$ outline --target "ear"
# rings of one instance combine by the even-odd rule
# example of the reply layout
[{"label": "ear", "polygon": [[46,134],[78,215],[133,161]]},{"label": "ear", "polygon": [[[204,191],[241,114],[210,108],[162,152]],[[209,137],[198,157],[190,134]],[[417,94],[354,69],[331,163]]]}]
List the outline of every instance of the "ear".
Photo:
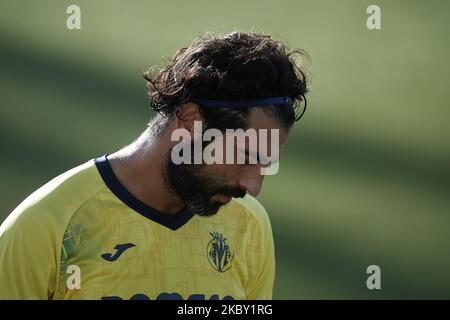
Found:
[{"label": "ear", "polygon": [[187,103],[182,105],[177,113],[176,122],[176,128],[183,128],[189,131],[193,136],[194,126],[194,121],[204,121],[199,109],[198,105],[192,102]]}]

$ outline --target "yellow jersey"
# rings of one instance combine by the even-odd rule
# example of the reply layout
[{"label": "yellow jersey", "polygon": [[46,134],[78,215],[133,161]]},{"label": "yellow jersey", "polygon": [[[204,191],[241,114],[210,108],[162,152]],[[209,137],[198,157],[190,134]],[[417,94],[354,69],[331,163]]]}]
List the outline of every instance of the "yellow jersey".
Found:
[{"label": "yellow jersey", "polygon": [[21,203],[0,226],[0,299],[207,299],[271,299],[275,272],[274,247],[271,226],[267,213],[258,201],[250,196],[233,200],[221,207],[216,215],[209,217],[201,217],[185,209],[174,215],[167,215],[141,202],[125,189],[115,175],[106,156],[91,160],[58,176],[37,190]]}]

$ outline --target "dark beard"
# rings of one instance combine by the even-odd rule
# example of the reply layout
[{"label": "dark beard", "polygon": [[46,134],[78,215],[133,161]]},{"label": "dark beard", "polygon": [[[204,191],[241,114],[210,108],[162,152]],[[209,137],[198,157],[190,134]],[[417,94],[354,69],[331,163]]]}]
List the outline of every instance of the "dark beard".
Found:
[{"label": "dark beard", "polygon": [[224,186],[217,182],[213,177],[209,177],[204,173],[206,164],[181,164],[177,165],[172,162],[169,151],[169,155],[164,170],[164,176],[170,190],[176,194],[185,204],[187,208],[195,214],[202,216],[211,216],[217,213],[219,209],[225,203],[218,201],[213,201],[209,199],[214,195],[221,194],[226,195],[231,197],[240,198],[244,197],[246,193],[244,189]]}]

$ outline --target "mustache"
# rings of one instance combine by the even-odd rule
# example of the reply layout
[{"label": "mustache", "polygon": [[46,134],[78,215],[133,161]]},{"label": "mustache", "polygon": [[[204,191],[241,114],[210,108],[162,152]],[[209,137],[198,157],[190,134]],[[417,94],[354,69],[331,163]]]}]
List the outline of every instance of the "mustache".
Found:
[{"label": "mustache", "polygon": [[246,190],[242,189],[243,188],[225,187],[221,187],[223,188],[219,188],[212,193],[211,192],[211,197],[212,195],[221,194],[227,196],[229,196],[235,198],[243,198],[246,194]]}]

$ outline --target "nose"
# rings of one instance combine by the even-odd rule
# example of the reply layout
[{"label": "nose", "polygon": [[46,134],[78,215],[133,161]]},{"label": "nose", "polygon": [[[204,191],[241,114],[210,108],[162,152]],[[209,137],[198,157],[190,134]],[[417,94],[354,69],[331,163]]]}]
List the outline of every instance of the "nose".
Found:
[{"label": "nose", "polygon": [[260,167],[256,165],[254,166],[249,166],[252,167],[252,168],[241,174],[241,176],[238,181],[238,186],[243,189],[245,190],[251,195],[256,197],[260,192],[261,190],[264,177],[264,175],[261,175]]}]

